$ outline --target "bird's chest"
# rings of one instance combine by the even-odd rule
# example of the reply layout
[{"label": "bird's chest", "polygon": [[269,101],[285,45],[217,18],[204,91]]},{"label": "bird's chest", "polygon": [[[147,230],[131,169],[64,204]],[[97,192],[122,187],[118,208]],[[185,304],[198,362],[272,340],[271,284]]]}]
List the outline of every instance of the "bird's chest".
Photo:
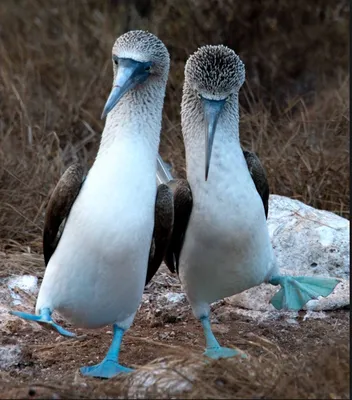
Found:
[{"label": "bird's chest", "polygon": [[222,193],[212,193],[206,190],[200,191],[194,191],[194,205],[190,219],[180,259],[180,271],[181,281],[185,284],[186,291],[198,298],[202,298],[212,301],[216,299],[237,293],[262,282],[271,266],[271,247],[267,229],[263,205],[259,196],[250,186],[244,191],[240,186],[236,189],[225,189]]},{"label": "bird's chest", "polygon": [[98,258],[102,264],[115,264],[117,260],[127,257],[131,257],[135,243],[139,243],[141,251],[148,252],[154,223],[155,183],[150,183],[117,171],[109,171],[104,174],[99,174],[99,170],[91,170],[71,211],[62,239],[70,241],[74,238],[75,247],[87,250],[94,255],[94,259]]},{"label": "bird's chest", "polygon": [[260,198],[257,192],[249,185],[245,188],[240,185],[234,187],[224,182],[219,182],[218,190],[208,188],[204,185],[194,192],[194,203],[189,227],[197,236],[198,240],[207,244],[210,242],[224,248],[231,247],[229,248],[248,246],[258,231],[258,225],[266,225],[263,206]]},{"label": "bird's chest", "polygon": [[[155,172],[152,181],[140,186],[138,181],[124,188],[120,185],[125,180],[117,175],[97,178],[94,173],[89,174],[73,206],[57,248],[48,265],[41,290],[43,299],[50,298],[51,304],[65,316],[80,325],[94,327],[117,321],[121,321],[137,309],[144,286],[149,252],[154,223],[154,211],[155,195],[152,190],[155,185]],[[138,197],[137,190],[142,193]]]}]

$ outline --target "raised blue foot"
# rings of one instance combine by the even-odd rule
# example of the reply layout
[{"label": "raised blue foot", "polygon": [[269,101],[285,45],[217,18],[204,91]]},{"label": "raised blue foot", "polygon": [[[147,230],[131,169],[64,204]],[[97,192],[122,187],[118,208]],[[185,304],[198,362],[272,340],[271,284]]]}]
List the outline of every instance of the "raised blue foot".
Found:
[{"label": "raised blue foot", "polygon": [[52,318],[51,317],[52,311],[48,308],[44,308],[40,310],[40,314],[39,315],[35,315],[21,312],[13,311],[8,312],[12,315],[14,315],[24,319],[41,323],[47,324],[59,332],[61,335],[69,337],[74,337],[77,335],[67,330],[66,330],[59,325],[53,322]]},{"label": "raised blue foot", "polygon": [[211,325],[208,317],[203,317],[200,319],[202,324],[206,341],[206,351],[202,354],[212,359],[229,358],[241,355],[242,358],[246,358],[246,355],[239,350],[232,348],[221,347],[215,337],[211,329]]},{"label": "raised blue foot", "polygon": [[315,299],[321,296],[325,297],[332,293],[332,292],[340,280],[333,278],[325,278],[302,276],[275,276],[268,282],[273,285],[281,285],[281,289],[274,295],[270,302],[276,309],[295,310],[297,311],[302,309],[305,304],[310,300]]},{"label": "raised blue foot", "polygon": [[118,358],[123,335],[124,333],[124,329],[120,328],[115,324],[113,326],[113,338],[112,343],[103,361],[96,365],[84,367],[80,368],[81,373],[86,376],[88,376],[107,379],[113,377],[122,373],[128,373],[134,370],[123,366],[118,363]]}]

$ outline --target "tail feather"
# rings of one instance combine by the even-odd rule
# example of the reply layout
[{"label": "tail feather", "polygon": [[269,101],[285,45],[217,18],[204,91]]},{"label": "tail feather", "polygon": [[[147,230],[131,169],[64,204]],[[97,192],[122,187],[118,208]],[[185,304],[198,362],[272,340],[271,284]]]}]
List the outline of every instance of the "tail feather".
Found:
[{"label": "tail feather", "polygon": [[166,184],[171,180],[173,179],[173,177],[167,166],[159,154],[158,153],[157,160],[157,181],[158,185],[163,183]]}]

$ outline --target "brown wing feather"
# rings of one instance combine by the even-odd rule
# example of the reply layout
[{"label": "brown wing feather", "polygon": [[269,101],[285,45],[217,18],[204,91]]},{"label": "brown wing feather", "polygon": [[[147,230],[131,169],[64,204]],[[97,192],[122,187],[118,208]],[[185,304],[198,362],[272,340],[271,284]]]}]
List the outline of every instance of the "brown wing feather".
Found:
[{"label": "brown wing feather", "polygon": [[255,185],[258,192],[261,197],[264,207],[266,217],[267,219],[268,213],[269,188],[269,186],[267,179],[266,173],[257,155],[253,152],[248,151],[243,149],[243,153],[245,157],[249,171],[251,175]]},{"label": "brown wing feather", "polygon": [[172,231],[174,219],[174,214],[173,195],[171,190],[166,184],[160,184],[158,187],[155,205],[155,223],[149,257],[149,260],[146,279],[146,285],[149,283],[159,268],[163,260]]},{"label": "brown wing feather", "polygon": [[49,200],[45,216],[43,236],[43,248],[45,265],[47,265],[58,244],[60,237],[58,237],[59,230],[62,223],[67,217],[76,198],[80,190],[84,175],[83,168],[77,163],[70,166],[64,173],[57,184]]},{"label": "brown wing feather", "polygon": [[178,272],[179,263],[179,259],[188,223],[191,214],[193,203],[191,188],[187,180],[183,179],[169,181],[168,185],[171,189],[173,193],[174,203],[174,224],[172,233],[168,248],[164,259],[165,263],[171,272]]}]

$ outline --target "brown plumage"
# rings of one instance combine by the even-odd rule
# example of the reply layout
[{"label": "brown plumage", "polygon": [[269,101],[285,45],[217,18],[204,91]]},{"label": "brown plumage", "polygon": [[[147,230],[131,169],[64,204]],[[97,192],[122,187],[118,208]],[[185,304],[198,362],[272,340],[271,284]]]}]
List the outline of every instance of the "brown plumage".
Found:
[{"label": "brown plumage", "polygon": [[59,231],[61,225],[68,216],[74,202],[79,193],[84,177],[84,170],[77,162],[66,169],[56,186],[50,197],[46,211],[45,218],[43,236],[43,248],[45,265],[47,265],[58,244],[61,235]]},{"label": "brown plumage", "polygon": [[159,268],[165,256],[168,243],[171,237],[174,220],[174,213],[173,194],[171,189],[166,184],[160,184],[157,191],[155,207],[155,222],[151,246],[150,250],[148,266],[146,278],[146,285],[149,283]]},{"label": "brown plumage", "polygon": [[245,157],[250,174],[253,180],[257,190],[262,200],[265,211],[266,219],[268,216],[268,211],[269,189],[269,185],[267,179],[266,173],[257,155],[253,152],[248,151],[243,149],[243,153]]},{"label": "brown plumage", "polygon": [[192,208],[193,202],[191,189],[187,180],[183,179],[179,179],[168,182],[168,185],[172,191],[174,204],[174,220],[173,229],[169,245],[167,249],[164,261],[167,266],[172,273],[177,272],[178,274],[179,259],[188,223]]}]

